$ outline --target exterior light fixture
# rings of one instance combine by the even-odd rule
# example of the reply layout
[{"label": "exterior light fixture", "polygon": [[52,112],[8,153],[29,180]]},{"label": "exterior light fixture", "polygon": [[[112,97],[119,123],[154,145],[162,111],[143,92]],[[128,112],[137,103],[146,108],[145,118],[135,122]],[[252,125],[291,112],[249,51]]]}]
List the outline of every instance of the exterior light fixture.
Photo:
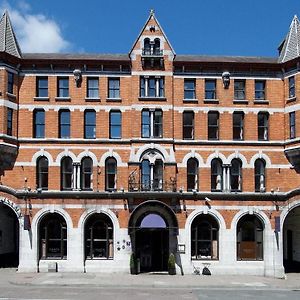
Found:
[{"label": "exterior light fixture", "polygon": [[82,73],[80,69],[75,69],[73,72],[74,78],[76,85],[76,87],[80,87],[82,79]]},{"label": "exterior light fixture", "polygon": [[230,73],[227,71],[226,71],[222,73],[222,77],[223,85],[225,89],[228,89],[230,84]]}]

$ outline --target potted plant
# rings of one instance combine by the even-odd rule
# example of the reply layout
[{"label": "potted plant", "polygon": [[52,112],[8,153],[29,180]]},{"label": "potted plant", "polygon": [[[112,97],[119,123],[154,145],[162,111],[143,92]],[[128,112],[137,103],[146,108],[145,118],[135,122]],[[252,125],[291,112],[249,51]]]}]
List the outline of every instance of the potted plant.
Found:
[{"label": "potted plant", "polygon": [[173,253],[170,253],[168,261],[168,271],[169,275],[176,275],[175,261],[175,257]]},{"label": "potted plant", "polygon": [[132,253],[130,257],[130,273],[136,275],[137,273],[137,263],[136,258],[134,253]]}]

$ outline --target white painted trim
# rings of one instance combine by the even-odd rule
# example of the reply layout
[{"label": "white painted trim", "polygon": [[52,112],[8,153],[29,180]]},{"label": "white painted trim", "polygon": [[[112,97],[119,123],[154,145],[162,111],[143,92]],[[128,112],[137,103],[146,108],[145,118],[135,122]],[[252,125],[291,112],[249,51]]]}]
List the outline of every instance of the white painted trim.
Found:
[{"label": "white painted trim", "polygon": [[5,99],[0,99],[0,106],[2,106],[10,108],[14,110],[17,110],[18,109],[18,105],[15,103]]},{"label": "white painted trim", "polygon": [[117,167],[127,167],[127,163],[123,163],[122,160],[121,156],[111,148],[107,151],[107,152],[102,155],[99,162],[99,167],[105,167],[105,162],[107,158],[112,157],[116,159],[117,163]]},{"label": "white painted trim", "polygon": [[255,206],[250,207],[245,205],[242,210],[241,210],[237,213],[235,215],[232,220],[230,227],[230,229],[234,230],[234,232],[236,232],[238,221],[244,216],[248,214],[252,214],[256,216],[260,219],[264,226],[264,233],[266,229],[267,230],[269,231],[272,230],[270,220],[268,217],[262,210]]},{"label": "white painted trim", "polygon": [[182,113],[188,110],[192,110],[196,113],[203,112],[203,113],[207,113],[210,111],[218,111],[219,113],[223,113],[227,112],[232,114],[232,113],[240,111],[246,113],[244,114],[250,113],[259,114],[257,113],[266,111],[270,114],[279,113],[283,113],[285,112],[283,108],[260,107],[227,107],[222,107],[216,106],[212,107],[204,106],[206,107],[196,106],[175,106],[173,110]]},{"label": "white painted trim", "polygon": [[98,164],[98,160],[95,154],[87,149],[86,150],[82,152],[77,156],[77,160],[81,162],[83,158],[87,157],[91,158],[93,162],[93,166],[96,167]]},{"label": "white painted trim", "polygon": [[[250,160],[249,164],[251,168],[254,168],[255,162],[258,159],[262,159],[264,160],[266,164],[266,168],[271,168],[272,166],[271,160],[270,159],[268,155],[264,153],[261,152],[263,151],[259,151],[259,153],[254,154]],[[285,165],[289,167],[291,166],[289,165]]]},{"label": "white painted trim", "polygon": [[239,152],[240,151],[235,151],[234,153],[230,154],[227,158],[227,164],[230,164],[232,160],[236,158],[241,160],[242,164],[242,168],[247,168],[249,167],[247,161],[247,160],[244,155]]},{"label": "white painted trim", "polygon": [[[41,150],[37,152],[32,156],[31,165],[36,166],[37,159],[42,156],[45,156],[48,160],[48,164],[49,166],[53,166],[55,165],[53,161],[52,155],[48,152],[43,149],[41,149]],[[19,162],[18,162],[19,164],[21,163]]]},{"label": "white painted trim", "polygon": [[281,222],[280,226],[281,228],[281,232],[283,232],[283,229],[284,223],[287,217],[291,211],[295,208],[299,207],[300,205],[300,199],[296,199],[298,200],[294,200],[293,202],[288,204],[288,206],[285,206],[280,215]]},{"label": "white painted trim", "polygon": [[73,163],[76,162],[81,162],[79,161],[78,161],[76,155],[71,151],[67,149],[65,149],[65,150],[58,154],[56,160],[55,159],[55,164],[56,166],[60,166],[61,165],[61,161],[63,157],[70,157],[72,159]]},{"label": "white painted trim", "polygon": [[130,107],[133,109],[137,111],[142,111],[142,109],[148,108],[157,109],[161,109],[163,111],[167,111],[172,110],[172,105],[168,105],[154,104],[134,104]]},{"label": "white painted trim", "polygon": [[159,151],[162,155],[164,160],[164,162],[169,162],[169,155],[166,149],[162,146],[158,144],[150,143],[152,144],[146,144],[140,147],[134,156],[129,159],[134,162],[140,162],[144,153],[151,150],[155,150]]},{"label": "white painted trim", "polygon": [[[281,77],[277,77],[259,76],[252,76],[254,77],[246,76],[230,76],[231,81],[232,80],[236,79],[255,80],[272,80],[281,81],[282,79]],[[174,75],[174,79],[178,78],[182,79],[183,78],[207,79],[205,78],[214,79],[222,79],[222,76],[217,76],[206,74],[208,75],[191,75],[185,74],[187,75]]]},{"label": "white painted trim", "polygon": [[227,159],[226,159],[225,155],[224,155],[218,151],[215,151],[215,152],[209,155],[206,161],[206,166],[210,167],[211,165],[212,160],[215,158],[217,158],[221,160],[223,164],[226,163]]},{"label": "white painted trim", "polygon": [[96,105],[92,103],[88,105],[77,105],[67,104],[65,103],[63,104],[54,105],[50,104],[20,104],[19,107],[20,110],[27,110],[32,111],[35,109],[43,109],[47,111],[51,110],[58,111],[62,109],[67,109],[73,112],[73,111],[78,110],[82,112],[83,112],[87,109],[91,109],[92,108],[97,112],[102,111],[109,112],[109,111],[118,108],[121,112],[125,112],[127,110],[131,110],[131,106],[122,106],[117,103],[117,105]]},{"label": "white painted trim", "polygon": [[205,166],[203,159],[195,150],[196,149],[191,149],[190,152],[185,155],[181,163],[178,162],[177,166],[179,167],[186,168],[187,166],[187,161],[191,158],[196,158],[198,162],[198,165],[200,168]]},{"label": "white painted trim", "polygon": [[167,71],[132,71],[132,76],[173,76],[173,72]]},{"label": "white painted trim", "polygon": [[[74,76],[73,71],[61,73],[55,73],[55,71],[50,71],[42,73],[38,73],[33,70],[27,70],[29,71],[24,71],[20,72],[20,76],[27,77],[53,77],[69,77],[73,78]],[[86,77],[93,76],[90,74],[95,74],[94,78],[95,77],[104,78],[110,78],[114,77],[119,78],[125,77],[123,78],[130,77],[131,77],[131,74],[113,74],[114,72],[107,74],[98,74],[104,72],[99,70],[97,73],[97,71],[93,71],[90,73],[85,73],[85,71],[83,71],[82,77]]]}]

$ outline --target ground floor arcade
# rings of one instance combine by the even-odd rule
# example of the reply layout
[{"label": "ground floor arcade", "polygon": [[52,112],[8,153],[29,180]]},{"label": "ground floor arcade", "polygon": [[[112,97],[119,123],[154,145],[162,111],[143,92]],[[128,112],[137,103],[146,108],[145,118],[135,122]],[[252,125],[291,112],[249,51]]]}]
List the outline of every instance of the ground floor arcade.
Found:
[{"label": "ground floor arcade", "polygon": [[[55,205],[32,205],[36,212],[31,216],[19,212],[25,208],[10,201],[2,201],[0,205],[0,247],[1,267],[18,266],[18,271],[45,272],[52,271],[65,272],[129,272],[129,263],[132,252],[136,256],[139,272],[156,272],[167,271],[170,252],[175,255],[178,274],[191,274],[195,269],[201,269],[206,265],[213,274],[249,274],[282,277],[285,271],[300,271],[300,246],[299,242],[300,228],[300,200],[295,199],[288,207],[283,206],[277,207],[272,204],[268,207],[264,206],[238,206],[188,205],[176,209],[161,200],[148,200],[132,205],[133,209],[127,212],[128,218],[124,220],[124,207],[101,204],[86,205],[84,210],[79,204]],[[275,221],[273,214],[277,211],[280,218]],[[77,223],[73,216],[77,215]]]}]

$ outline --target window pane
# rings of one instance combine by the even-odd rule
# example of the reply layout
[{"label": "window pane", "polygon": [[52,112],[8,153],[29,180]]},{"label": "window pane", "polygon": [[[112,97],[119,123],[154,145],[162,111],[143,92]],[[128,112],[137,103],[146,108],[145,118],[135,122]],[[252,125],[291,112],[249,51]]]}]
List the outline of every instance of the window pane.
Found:
[{"label": "window pane", "polygon": [[205,80],[205,99],[216,99],[216,80]]},{"label": "window pane", "polygon": [[45,112],[42,110],[36,110],[34,113],[34,137],[39,138],[44,138],[45,136]]},{"label": "window pane", "polygon": [[147,138],[151,137],[150,136],[150,111],[146,110],[143,110],[142,113],[142,137]]},{"label": "window pane", "polygon": [[99,82],[98,78],[88,78],[87,83],[87,97],[92,98],[98,98],[99,96]]},{"label": "window pane", "polygon": [[121,138],[121,112],[111,112],[110,115],[110,138]]},{"label": "window pane", "polygon": [[86,111],[85,114],[85,130],[84,137],[87,138],[96,138],[96,112],[94,111]]},{"label": "window pane", "polygon": [[59,116],[60,127],[59,136],[61,138],[70,138],[70,112],[66,110],[62,110],[64,111],[60,111]]},{"label": "window pane", "polygon": [[192,112],[184,112],[183,115],[183,139],[193,139],[194,137],[194,113]]}]

